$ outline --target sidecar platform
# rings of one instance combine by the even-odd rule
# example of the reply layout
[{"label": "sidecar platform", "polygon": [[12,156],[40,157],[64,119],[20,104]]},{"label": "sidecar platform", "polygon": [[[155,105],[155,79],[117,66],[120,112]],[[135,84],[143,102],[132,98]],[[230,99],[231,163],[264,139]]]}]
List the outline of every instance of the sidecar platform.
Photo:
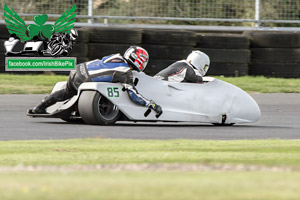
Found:
[{"label": "sidecar platform", "polygon": [[27,116],[29,116],[35,118],[60,118],[65,117],[68,112],[69,114],[69,110],[67,113],[66,110],[58,110],[51,113],[40,114],[36,114],[32,112],[32,109],[31,109],[27,111]]},{"label": "sidecar platform", "polygon": [[78,97],[77,95],[68,100],[67,100],[64,102],[58,102],[52,106],[50,106],[46,111],[48,112],[44,114],[36,114],[32,112],[32,108],[27,111],[27,116],[33,117],[36,118],[63,118],[70,117],[71,113],[74,111],[77,104]]}]

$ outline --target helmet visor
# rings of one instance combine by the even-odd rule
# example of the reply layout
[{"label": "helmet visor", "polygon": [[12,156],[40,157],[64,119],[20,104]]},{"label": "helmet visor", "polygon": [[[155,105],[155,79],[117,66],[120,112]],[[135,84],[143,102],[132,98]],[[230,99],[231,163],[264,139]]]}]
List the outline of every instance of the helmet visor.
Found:
[{"label": "helmet visor", "polygon": [[138,49],[137,51],[131,54],[134,65],[138,68],[139,71],[143,71],[147,65],[148,61],[148,57],[149,59],[147,52],[141,49]]}]

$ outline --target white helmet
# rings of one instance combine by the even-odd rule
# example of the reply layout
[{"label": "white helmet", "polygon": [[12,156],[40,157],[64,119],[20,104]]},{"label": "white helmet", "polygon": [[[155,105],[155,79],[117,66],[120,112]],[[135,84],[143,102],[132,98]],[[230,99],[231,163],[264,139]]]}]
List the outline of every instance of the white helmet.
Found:
[{"label": "white helmet", "polygon": [[210,64],[210,60],[207,54],[204,53],[198,50],[196,51],[191,51],[193,52],[189,54],[187,58],[187,62],[193,66],[201,75],[202,76],[204,76],[208,70]]}]

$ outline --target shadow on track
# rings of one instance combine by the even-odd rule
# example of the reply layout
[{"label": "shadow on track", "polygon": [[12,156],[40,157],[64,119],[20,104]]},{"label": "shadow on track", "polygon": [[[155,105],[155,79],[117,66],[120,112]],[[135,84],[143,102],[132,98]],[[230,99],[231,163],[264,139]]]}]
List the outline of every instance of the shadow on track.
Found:
[{"label": "shadow on track", "polygon": [[138,123],[130,122],[118,122],[117,124],[111,125],[93,125],[85,124],[84,122],[80,123],[73,123],[61,121],[62,122],[33,122],[36,123],[48,124],[59,125],[67,125],[80,126],[84,126],[103,127],[202,127],[218,129],[241,129],[245,128],[260,129],[294,129],[296,128],[285,126],[274,126],[254,125],[245,125],[241,124],[230,126],[216,126],[212,124],[196,123],[178,123],[175,122],[173,123],[164,122],[166,123],[137,122]]}]

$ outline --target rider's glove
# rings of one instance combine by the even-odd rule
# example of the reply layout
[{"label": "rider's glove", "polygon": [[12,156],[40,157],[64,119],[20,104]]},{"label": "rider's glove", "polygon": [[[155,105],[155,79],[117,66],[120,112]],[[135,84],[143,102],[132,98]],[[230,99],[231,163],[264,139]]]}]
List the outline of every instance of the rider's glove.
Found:
[{"label": "rider's glove", "polygon": [[152,109],[156,112],[158,117],[162,114],[162,110],[161,106],[160,106],[153,101],[151,100],[148,106],[148,108]]}]

